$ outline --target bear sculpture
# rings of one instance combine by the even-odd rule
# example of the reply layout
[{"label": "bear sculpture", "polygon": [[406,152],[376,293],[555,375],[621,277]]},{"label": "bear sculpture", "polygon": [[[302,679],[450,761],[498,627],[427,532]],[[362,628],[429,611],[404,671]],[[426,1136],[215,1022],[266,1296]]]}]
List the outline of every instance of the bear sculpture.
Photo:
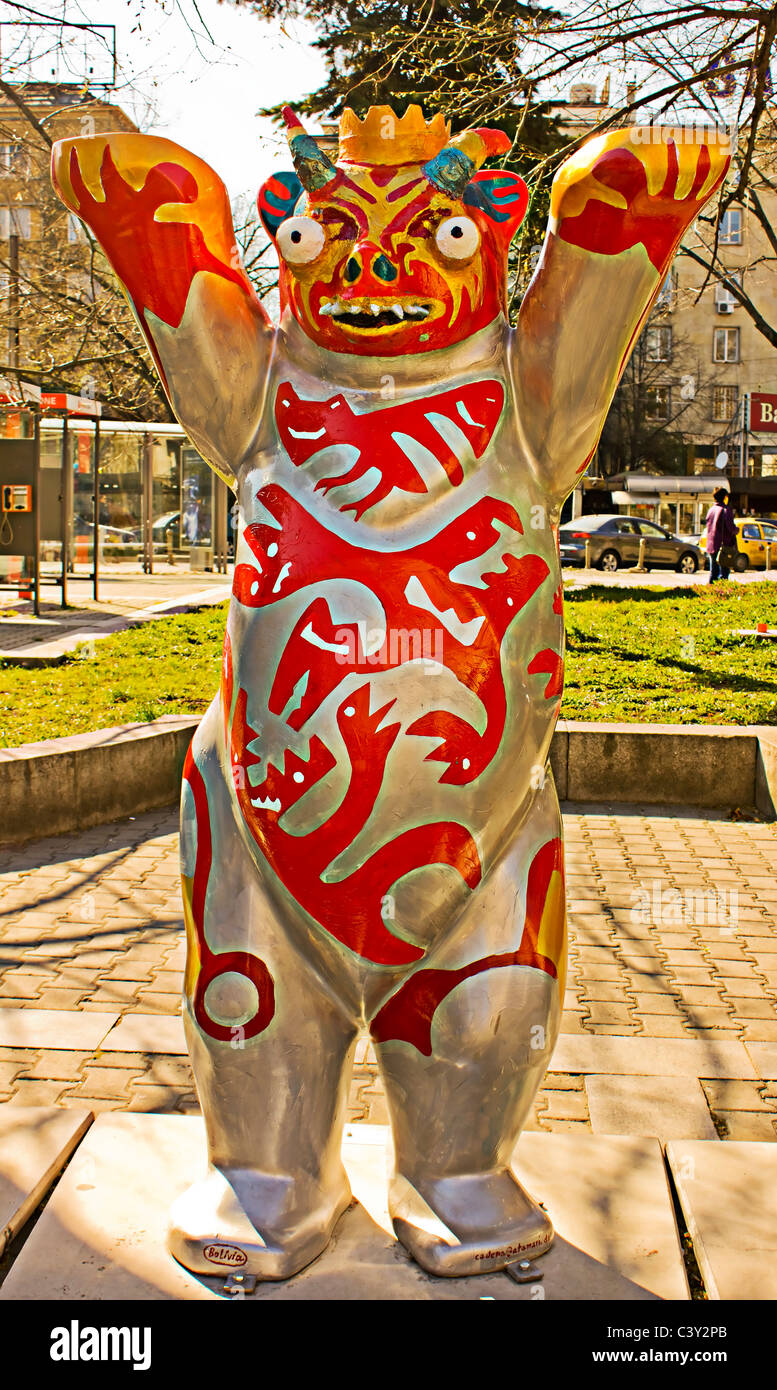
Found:
[{"label": "bear sculpture", "polygon": [[440,1276],[491,1272],[548,1249],[554,1234],[547,1213],[519,1186],[510,1159],[553,1050],[563,1008],[566,934],[562,823],[547,756],[562,697],[564,632],[557,528],[562,503],[590,463],[615,388],[684,233],[726,175],[726,140],[678,131],[656,141],[638,127],[594,137],[565,162],[554,180],[547,236],[514,329],[506,319],[506,257],[529,197],[516,174],[480,167],[510,147],[503,133],[476,128],[451,139],[448,124],[411,106],[400,120],[387,106],[343,115],[336,162],[286,113],[293,170],[268,179],[258,195],[261,218],[279,253],[281,319],[274,327],[240,264],[224,185],[198,157],[164,139],[126,132],[58,142],[52,172],[60,197],[100,241],[133,307],[176,415],[205,460],[236,489],[241,517],[220,691],[196,732],[184,769],[180,852],[188,945],[183,1015],[208,1137],[209,1171],[174,1206],[169,1249],[187,1268],[207,1275],[232,1264],[262,1279],[288,1278],[320,1254],[351,1197],[340,1148],[356,1040],[369,1028],[385,1085],[396,1153],[389,1205],[397,1237],[423,1269]]}]

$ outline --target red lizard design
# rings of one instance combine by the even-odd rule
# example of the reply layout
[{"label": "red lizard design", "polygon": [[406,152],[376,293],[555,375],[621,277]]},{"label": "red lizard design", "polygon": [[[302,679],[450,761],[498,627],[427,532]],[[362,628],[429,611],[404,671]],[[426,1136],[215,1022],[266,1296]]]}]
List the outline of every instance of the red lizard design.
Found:
[{"label": "red lizard design", "polygon": [[181,323],[192,280],[199,271],[209,271],[235,283],[254,295],[244,273],[218,259],[207,247],[201,227],[195,222],[159,221],[154,214],[166,204],[193,204],[199,195],[195,175],[177,163],[163,161],[148,171],[143,187],[136,191],[118,172],[112,159],[110,147],[106,145],[99,172],[106,200],[100,202],[92,196],[82,177],[76,148],[71,150],[69,170],[71,183],[78,200],[78,211],[108,252],[116,272],[139,311],[147,309],[175,328]]},{"label": "red lizard design", "polygon": [[[367,656],[356,624],[334,627],[326,600],[316,600],[301,617],[291,635],[270,694],[270,712],[281,714],[305,669],[311,673],[299,707],[287,721],[299,729],[349,671],[369,672],[379,665],[390,669],[415,656],[435,654],[483,703],[488,719],[483,735],[458,716],[440,709],[424,715],[408,727],[408,735],[443,739],[426,757],[449,764],[439,781],[463,786],[482,773],[498,748],[504,728],[506,702],[500,657],[502,638],[513,620],[550,572],[542,557],[504,555],[502,571],[483,575],[485,587],[451,581],[448,574],[457,564],[482,554],[499,538],[496,519],[522,534],[519,516],[510,504],[485,497],[430,540],[405,552],[378,552],[352,545],[328,531],[284,490],[272,484],[258,492],[258,499],[280,522],[280,531],[266,524],[249,525],[244,535],[259,565],[240,564],[236,567],[233,592],[240,603],[258,608],[309,585],[331,578],[349,578],[366,584],[379,599],[389,620],[381,649]],[[470,642],[456,639],[432,612],[418,603],[425,597],[442,613],[452,610],[460,625],[469,624]],[[434,640],[419,652],[406,638],[411,631]]]},{"label": "red lizard design", "polygon": [[[287,748],[282,771],[270,764],[263,782],[251,785],[248,771],[262,761],[248,749],[256,734],[247,721],[247,693],[239,689],[231,724],[230,752],[233,765],[240,764],[241,776],[236,779],[236,793],[246,824],[269,864],[299,904],[336,939],[375,964],[400,965],[419,960],[424,950],[391,934],[382,921],[380,906],[395,882],[412,870],[431,863],[451,865],[471,889],[481,880],[481,866],[471,833],[455,822],[439,822],[415,826],[385,844],[348,877],[335,882],[323,880],[324,869],[354,840],[369,818],[382,784],[386,760],[401,727],[399,723],[379,727],[394,701],[370,714],[368,684],[349,696],[338,709],[337,720],[352,768],[348,789],[338,809],[322,825],[302,837],[282,830],[279,819],[335,766],[334,756],[318,736],[311,738],[307,761]],[[227,646],[223,704],[228,710],[232,687],[231,654]]]},{"label": "red lizard design", "polygon": [[561,695],[563,690],[564,663],[560,654],[552,649],[544,649],[536,654],[528,664],[527,669],[527,674],[547,674],[549,678],[544,694],[546,699]]},{"label": "red lizard design", "polygon": [[480,458],[489,444],[503,408],[505,391],[497,380],[477,382],[424,399],[389,406],[363,414],[356,414],[341,393],[321,401],[301,399],[289,383],[282,383],[276,395],[275,418],[281,440],[294,464],[298,467],[334,443],[350,444],[360,450],[356,462],[343,474],[318,481],[316,488],[325,492],[357,481],[372,467],[380,468],[382,480],[363,500],[342,505],[341,512],[353,511],[358,520],[368,509],[386,497],[395,488],[411,493],[427,493],[427,485],[403,447],[406,438],[428,450],[438,461],[452,486],[459,486],[465,477],[460,462],[438,425],[454,425],[467,437],[476,458]]},{"label": "red lizard design", "polygon": [[[677,144],[672,140],[666,144],[667,167],[663,185],[654,192],[649,191],[646,166],[636,152],[622,147],[607,150],[593,163],[589,175],[590,190],[588,200],[578,215],[564,215],[558,227],[561,240],[584,249],[607,255],[616,255],[640,243],[644,247],[648,257],[660,274],[668,267],[679,239],[698,209],[704,205],[713,190],[709,188],[699,197],[709,177],[711,166],[710,152],[705,144],[700,149],[690,188],[684,197],[675,198],[679,175]],[[618,193],[618,206],[596,196],[596,184]],[[715,181],[715,187],[722,181],[728,165],[727,161]],[[655,210],[660,201],[661,213],[658,217]]]},{"label": "red lizard design", "polygon": [[544,971],[555,979],[558,972],[553,962],[537,951],[539,931],[552,874],[555,870],[563,873],[563,848],[560,838],[554,838],[541,847],[533,859],[528,874],[525,920],[518,950],[489,955],[457,969],[420,969],[407,979],[374,1017],[369,1029],[376,1041],[382,1043],[392,1040],[406,1041],[427,1057],[432,1054],[431,1028],[435,1012],[444,998],[464,980],[488,970],[516,965],[527,965]]},{"label": "red lizard design", "polygon": [[215,1022],[206,1011],[205,998],[207,989],[214,979],[227,972],[242,974],[254,984],[259,998],[256,1014],[242,1026],[242,1036],[246,1039],[256,1036],[268,1026],[275,1014],[275,998],[273,978],[265,963],[253,953],[236,951],[212,952],[207,943],[204,929],[205,901],[212,864],[212,846],[206,788],[202,775],[195,763],[190,746],[184,763],[183,776],[193,795],[197,832],[196,860],[192,886],[191,918],[195,933],[199,965],[193,997],[193,1010],[200,1027],[211,1036],[222,1041],[233,1041],[236,1029]]}]

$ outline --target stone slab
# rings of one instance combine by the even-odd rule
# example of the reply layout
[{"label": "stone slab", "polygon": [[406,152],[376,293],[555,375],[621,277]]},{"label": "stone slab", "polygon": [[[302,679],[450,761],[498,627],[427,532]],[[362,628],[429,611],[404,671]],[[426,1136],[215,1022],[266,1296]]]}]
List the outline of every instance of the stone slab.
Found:
[{"label": "stone slab", "polygon": [[768,1042],[749,1042],[744,1045],[761,1079],[766,1081],[771,1080],[777,1080],[777,1044]]},{"label": "stone slab", "polygon": [[682,1138],[714,1141],[718,1138],[700,1082],[696,1078],[671,1076],[655,1077],[612,1076],[595,1074],[587,1077],[585,1084],[590,1118],[594,1133],[609,1135],[651,1135],[663,1141]]},{"label": "stone slab", "polygon": [[757,1079],[758,1074],[743,1044],[737,1041],[651,1038],[593,1035],[587,1036],[561,1033],[548,1070],[575,1073],[601,1073],[618,1075],[661,1076],[745,1079]]},{"label": "stone slab", "polygon": [[187,1055],[187,1048],[184,1035],[183,1020],[180,1014],[159,1014],[129,1013],[105,1036],[102,1051],[163,1053],[169,1055]]},{"label": "stone slab", "polygon": [[53,1107],[30,1107],[0,1105],[0,1254],[20,1230],[46,1193],[92,1122],[93,1116],[90,1110],[64,1110]]},{"label": "stone slab", "polygon": [[[727,807],[756,804],[773,817],[777,800],[777,745],[773,730],[760,727],[649,725],[563,721],[556,728],[549,756],[560,797],[576,804],[635,805]],[[197,716],[169,716],[147,723],[130,725],[0,750],[0,800],[4,813],[0,833],[1,844],[16,844],[44,835],[66,833],[171,804],[178,800],[183,759],[198,722]],[[618,802],[611,800],[617,786]]]},{"label": "stone slab", "polygon": [[67,1050],[93,1052],[118,1020],[118,1013],[71,1010],[50,1010],[0,1006],[0,1047]]},{"label": "stone slab", "polygon": [[609,802],[616,787],[619,802],[716,807],[755,804],[756,792],[756,760],[759,740],[750,729],[736,726],[714,726],[639,725],[566,721],[564,725],[568,740],[567,765],[567,798],[573,802]]},{"label": "stone slab", "polygon": [[674,1141],[667,1145],[666,1153],[702,1276],[711,1299],[752,1300],[777,1300],[777,1143],[734,1141],[711,1145],[698,1141]]},{"label": "stone slab", "polygon": [[152,723],[130,725],[0,750],[0,797],[3,807],[0,844],[18,844],[45,835],[67,833],[172,804],[178,799],[184,757],[199,720],[193,716],[165,716]]},{"label": "stone slab", "polygon": [[[169,1205],[202,1170],[205,1159],[204,1124],[199,1117],[115,1113],[100,1115],[75,1155],[0,1290],[1,1300],[79,1299],[88,1300],[216,1299],[223,1296],[223,1279],[192,1276],[169,1257],[164,1242]],[[688,1297],[684,1269],[659,1145],[654,1140],[529,1133],[522,1137],[516,1156],[516,1170],[538,1199],[544,1201],[558,1231],[555,1245],[541,1261],[543,1298],[629,1300]],[[502,1273],[458,1280],[431,1278],[411,1262],[392,1235],[386,1206],[388,1127],[353,1125],[345,1130],[343,1152],[356,1202],[343,1217],[328,1250],[312,1266],[287,1282],[258,1284],[254,1297],[269,1300],[531,1300],[537,1298],[537,1285],[516,1285]]]}]

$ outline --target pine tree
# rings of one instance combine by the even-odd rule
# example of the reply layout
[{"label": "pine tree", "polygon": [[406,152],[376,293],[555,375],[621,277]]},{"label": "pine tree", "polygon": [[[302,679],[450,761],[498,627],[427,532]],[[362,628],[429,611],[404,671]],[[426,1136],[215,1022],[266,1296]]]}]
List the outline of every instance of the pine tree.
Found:
[{"label": "pine tree", "polygon": [[[319,88],[294,103],[300,114],[332,120],[348,105],[362,117],[371,105],[391,105],[400,117],[411,103],[420,105],[427,120],[441,110],[451,122],[453,134],[470,126],[495,125],[511,136],[514,148],[501,164],[525,177],[532,195],[528,213],[511,255],[510,282],[516,293],[525,287],[545,231],[549,193],[548,184],[535,182],[534,171],[538,161],[565,143],[555,118],[535,99],[520,72],[521,20],[537,14],[533,7],[503,0],[427,0],[418,6],[399,0],[362,0],[331,5],[325,0],[298,0],[297,11],[315,24],[319,35],[313,45],[326,56],[327,78]],[[281,12],[278,0],[251,0],[252,7],[268,18]],[[260,113],[280,121],[280,105]]]}]

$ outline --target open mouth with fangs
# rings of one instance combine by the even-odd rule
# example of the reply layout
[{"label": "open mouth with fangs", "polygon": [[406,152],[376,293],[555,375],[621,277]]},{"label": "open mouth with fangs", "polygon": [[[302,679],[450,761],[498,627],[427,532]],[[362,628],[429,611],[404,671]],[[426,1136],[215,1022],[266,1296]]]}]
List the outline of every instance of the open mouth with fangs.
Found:
[{"label": "open mouth with fangs", "polygon": [[341,328],[358,331],[394,330],[410,323],[422,323],[430,317],[437,306],[432,301],[409,297],[401,298],[323,299],[318,309],[319,317],[329,317]]}]

